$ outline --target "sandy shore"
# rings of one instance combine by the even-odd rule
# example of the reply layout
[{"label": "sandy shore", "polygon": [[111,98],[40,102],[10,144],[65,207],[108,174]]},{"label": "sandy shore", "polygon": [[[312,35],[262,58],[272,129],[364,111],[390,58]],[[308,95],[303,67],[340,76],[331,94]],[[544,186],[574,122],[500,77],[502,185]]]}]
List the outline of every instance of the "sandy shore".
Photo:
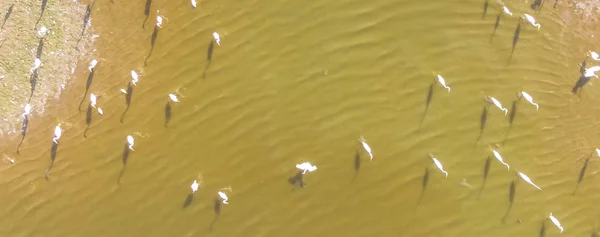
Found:
[{"label": "sandy shore", "polygon": [[[3,26],[0,35],[0,136],[18,133],[21,125],[23,109],[27,103],[31,103],[33,116],[41,114],[48,102],[57,99],[68,84],[75,68],[79,60],[88,63],[90,56],[86,53],[90,51],[94,36],[91,30],[91,16],[87,26],[84,21],[87,5],[73,0],[48,0],[44,8],[42,9],[43,1],[37,0],[7,0],[0,2],[0,26]],[[31,71],[37,54],[39,54],[42,64],[38,70],[36,80],[31,80],[36,77]],[[48,30],[45,37],[40,37],[39,30],[45,26]],[[32,84],[35,88],[32,94]]]}]

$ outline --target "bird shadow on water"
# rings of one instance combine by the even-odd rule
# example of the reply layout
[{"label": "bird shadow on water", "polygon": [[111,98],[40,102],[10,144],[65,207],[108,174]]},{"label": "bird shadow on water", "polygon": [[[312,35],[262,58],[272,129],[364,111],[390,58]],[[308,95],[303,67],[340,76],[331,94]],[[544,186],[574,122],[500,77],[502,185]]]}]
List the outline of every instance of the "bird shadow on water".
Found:
[{"label": "bird shadow on water", "polygon": [[533,10],[537,13],[536,14],[540,13],[543,7],[543,5],[545,1],[541,0],[535,0],[530,6],[532,10]]},{"label": "bird shadow on water", "polygon": [[31,100],[33,96],[34,92],[36,88],[38,77],[39,79],[38,70],[40,69],[35,69],[32,73],[31,77],[30,75],[30,79],[31,93],[28,102],[31,102]]},{"label": "bird shadow on water", "polygon": [[509,214],[512,208],[514,202],[514,198],[516,193],[516,184],[515,180],[512,180],[509,189],[509,206],[506,213],[502,219],[502,223],[506,223],[505,221]]},{"label": "bird shadow on water", "polygon": [[142,28],[145,29],[145,24],[149,17],[150,11],[152,0],[146,0],[145,8],[144,13],[146,17],[145,18],[142,24]]},{"label": "bird shadow on water", "polygon": [[20,150],[19,152],[20,147],[22,144],[26,136],[28,126],[29,122],[29,116],[25,115],[23,120],[21,130],[21,135],[22,137],[17,147],[16,152],[18,154],[20,154]]},{"label": "bird shadow on water", "polygon": [[[292,185],[294,185],[298,184],[300,188],[303,188],[305,184],[303,180],[303,173],[302,171],[298,171],[294,176],[288,178],[288,182]],[[294,191],[296,187],[295,187],[291,190]]]},{"label": "bird shadow on water", "polygon": [[149,53],[144,61],[144,65],[147,65],[147,62],[151,55],[152,55],[156,41],[158,35],[158,31],[159,27],[157,26],[155,26],[151,37],[151,48]]},{"label": "bird shadow on water", "polygon": [[506,140],[507,140],[514,123],[514,120],[516,116],[517,110],[517,105],[518,99],[512,102],[512,104],[509,116],[509,126],[505,136],[502,142],[503,146],[505,144]]},{"label": "bird shadow on water", "polygon": [[41,19],[42,18],[46,8],[48,1],[49,0],[42,0],[41,7],[41,13],[34,27],[34,29],[36,29]]},{"label": "bird shadow on water", "polygon": [[477,138],[476,143],[480,140],[483,134],[487,120],[488,114],[488,105],[484,105],[482,112],[480,116],[480,132]]},{"label": "bird shadow on water", "polygon": [[92,83],[94,75],[95,75],[95,67],[94,70],[93,68],[88,76],[86,83],[84,94],[80,102],[78,110],[81,111],[81,107],[85,99],[86,98]]},{"label": "bird shadow on water", "polygon": [[90,4],[87,5],[85,14],[84,15],[82,30],[81,34],[78,40],[75,45],[75,47],[78,51],[78,45],[81,40],[83,37],[88,26],[91,14],[91,7],[94,5],[95,1],[90,5]]},{"label": "bird shadow on water", "polygon": [[421,128],[423,122],[429,110],[433,95],[434,89],[434,83],[431,83],[429,87],[426,99],[425,108],[425,110],[422,116],[419,124],[419,128]]},{"label": "bird shadow on water", "polygon": [[93,108],[90,103],[87,109],[86,116],[86,129],[85,129],[83,134],[84,138],[87,138],[87,132],[91,124],[92,118],[92,114]]},{"label": "bird shadow on water", "polygon": [[585,175],[586,170],[590,159],[593,153],[586,158],[586,159],[584,164],[580,171],[577,184],[576,185],[575,189],[573,193],[573,195],[575,195],[581,182],[582,182]]},{"label": "bird shadow on water", "polygon": [[421,202],[424,196],[429,179],[429,175],[430,173],[429,168],[425,168],[425,170],[424,174],[422,178],[422,187],[420,195],[416,207],[415,205],[415,209],[417,209]]},{"label": "bird shadow on water", "polygon": [[209,227],[209,230],[212,231],[214,226],[214,225],[218,219],[220,215],[221,211],[221,199],[220,201],[217,197],[214,201],[214,209],[215,217],[213,221],[211,223]]},{"label": "bird shadow on water", "polygon": [[55,162],[56,156],[57,154],[58,144],[54,142],[52,142],[51,153],[51,162],[45,174],[46,181],[47,180],[49,180],[49,174]]},{"label": "bird shadow on water", "polygon": [[212,57],[214,48],[214,41],[211,40],[211,41],[208,47],[207,52],[207,64],[203,72],[202,77],[204,81],[206,78],[206,73],[209,68],[212,61]]},{"label": "bird shadow on water", "polygon": [[15,4],[12,4],[8,9],[6,13],[5,14],[3,22],[1,28],[0,26],[0,30],[4,30],[3,29],[7,21],[11,15]]},{"label": "bird shadow on water", "polygon": [[583,91],[583,86],[584,86],[590,81],[591,77],[580,76],[578,80],[572,90],[572,93],[575,94],[576,94],[579,89],[579,97],[581,97],[582,89]]},{"label": "bird shadow on water", "polygon": [[127,86],[127,90],[125,96],[126,104],[126,108],[124,112],[122,114],[120,118],[120,122],[123,123],[124,123],[124,117],[128,111],[130,107],[132,97],[133,89],[131,82],[129,82]]},{"label": "bird shadow on water", "polygon": [[483,10],[482,19],[484,19],[487,13],[488,8],[489,4],[489,0],[484,0]]},{"label": "bird shadow on water", "polygon": [[36,52],[36,58],[40,58],[40,60],[42,55],[44,44],[44,39],[43,37],[39,40]]},{"label": "bird shadow on water", "polygon": [[488,157],[485,162],[484,167],[483,178],[483,182],[481,187],[479,191],[478,198],[480,197],[483,190],[486,184],[489,173],[490,168],[491,164],[491,157]]},{"label": "bird shadow on water", "polygon": [[495,35],[499,26],[500,20],[502,13],[499,13],[497,17],[496,18],[496,19],[493,31],[490,37],[490,43],[492,42]]},{"label": "bird shadow on water", "polygon": [[189,193],[191,194],[188,194],[184,202],[183,207],[184,209],[188,207],[192,204],[194,195],[192,194],[194,193]]},{"label": "bird shadow on water", "polygon": [[353,184],[355,180],[359,173],[359,172],[361,165],[361,159],[359,151],[356,151],[354,158],[354,167],[355,173],[352,180],[352,182]]},{"label": "bird shadow on water", "polygon": [[171,119],[172,115],[172,108],[168,100],[165,106],[165,120],[164,127],[168,127],[168,124]]},{"label": "bird shadow on water", "polygon": [[521,24],[520,19],[518,23],[518,24],[514,32],[512,44],[512,47],[511,52],[509,58],[507,62],[507,66],[509,65],[515,50],[517,44],[519,39],[521,27]]},{"label": "bird shadow on water", "polygon": [[546,226],[546,220],[543,220],[541,226],[539,233],[539,237],[545,237],[545,233],[546,229],[545,224]]},{"label": "bird shadow on water", "polygon": [[124,149],[122,155],[122,160],[123,166],[118,178],[118,184],[122,183],[121,182],[122,176],[123,176],[127,166],[128,157],[129,157],[130,150],[127,143],[126,143],[124,147]]}]

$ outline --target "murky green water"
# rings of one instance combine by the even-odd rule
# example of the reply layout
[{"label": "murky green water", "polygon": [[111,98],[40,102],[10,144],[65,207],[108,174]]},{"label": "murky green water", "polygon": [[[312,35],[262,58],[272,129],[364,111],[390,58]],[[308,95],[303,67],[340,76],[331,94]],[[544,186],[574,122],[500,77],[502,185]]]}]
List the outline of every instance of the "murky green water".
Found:
[{"label": "murky green water", "polygon": [[[565,2],[553,9],[550,1],[538,15],[524,1],[506,1],[514,16],[503,15],[493,39],[494,22],[500,9],[492,0],[483,20],[483,1],[367,1],[307,2],[279,1],[201,1],[194,10],[189,2],[154,0],[144,29],[144,1],[96,1],[92,15],[97,51],[83,56],[70,87],[48,107],[43,117],[33,117],[19,155],[13,152],[21,137],[2,142],[2,151],[16,162],[0,164],[1,236],[428,236],[538,236],[546,215],[551,211],[566,229],[562,236],[587,236],[597,222],[598,159],[592,156],[585,177],[574,195],[579,174],[586,158],[600,142],[597,138],[596,83],[593,78],[579,96],[570,92],[579,77],[579,64],[594,46],[594,35],[599,32],[595,19],[585,18]],[[518,90],[528,91],[540,105],[539,111],[524,101],[518,101],[512,126],[503,112],[491,106],[480,138],[480,122],[485,96],[494,96],[510,109]],[[95,114],[84,139],[87,98],[78,112],[88,74],[87,65],[92,58],[100,59],[89,91],[101,96],[97,104],[106,112],[103,118]],[[288,178],[296,173],[294,165],[308,160],[320,168],[304,177],[304,189],[289,185]],[[65,129],[48,182],[43,176],[49,165],[53,128],[61,121]],[[533,14],[542,25],[540,32],[523,22],[520,37],[510,61],[513,34],[522,13]],[[129,110],[119,122],[126,108],[124,95],[119,92],[130,80],[131,69],[141,73]],[[482,189],[484,164],[491,153],[488,146],[495,143],[512,171],[492,159],[486,184]],[[514,168],[528,175],[544,191],[539,191],[520,180],[516,181],[515,199],[509,214],[509,184],[516,179]],[[222,205],[218,219],[213,211],[217,190],[231,185],[230,205]],[[432,71],[442,74],[452,89],[451,93],[435,84],[429,109],[425,111],[429,85],[434,82]],[[146,66],[156,10],[166,17]],[[135,152],[131,152],[125,169],[121,160],[127,134],[136,136]],[[181,103],[172,103],[172,118],[165,127],[165,109],[168,94],[179,90]],[[192,182],[200,176],[204,179],[190,206],[183,208]],[[221,33],[221,46],[214,45],[211,64],[207,67],[207,51],[214,31]],[[446,180],[427,156],[434,153],[450,174]],[[375,156],[372,163],[356,139],[364,135]],[[546,220],[546,236],[559,236],[559,230]],[[361,156],[360,170],[355,171],[355,152]],[[424,192],[422,186],[425,169],[430,173]],[[463,178],[471,186],[460,185]],[[599,65],[588,59],[588,66]]]}]

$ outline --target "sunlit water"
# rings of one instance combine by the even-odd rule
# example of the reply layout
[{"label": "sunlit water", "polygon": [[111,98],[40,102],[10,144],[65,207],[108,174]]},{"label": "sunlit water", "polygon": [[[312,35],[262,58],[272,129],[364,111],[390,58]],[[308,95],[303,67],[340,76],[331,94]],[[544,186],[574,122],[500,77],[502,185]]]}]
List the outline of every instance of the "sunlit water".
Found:
[{"label": "sunlit water", "polygon": [[[195,10],[188,1],[153,1],[144,30],[144,1],[97,1],[92,14],[98,51],[83,58],[69,88],[48,108],[43,117],[34,117],[19,154],[14,153],[20,137],[2,144],[3,151],[16,162],[0,165],[1,236],[502,236],[537,236],[548,213],[552,212],[566,229],[562,236],[587,236],[597,222],[600,159],[593,155],[575,195],[579,174],[587,157],[598,144],[598,82],[593,78],[578,95],[571,92],[579,77],[579,64],[593,48],[598,29],[595,19],[587,15],[590,24],[583,23],[584,13],[561,1],[554,10],[550,0],[537,15],[525,1],[506,1],[514,16],[503,15],[492,39],[495,20],[501,8],[491,0],[483,20],[483,1],[350,1],[310,2],[278,1],[201,1]],[[92,57],[99,59],[90,92],[100,95],[97,104],[105,110],[103,118],[94,113],[85,139],[87,98],[78,111],[88,75],[87,66]],[[510,111],[520,89],[529,92],[540,105],[539,111],[523,100],[517,102],[512,126],[502,111],[490,105],[482,133],[480,120],[487,96],[494,96]],[[318,171],[304,175],[305,188],[290,185],[287,179],[297,173],[295,165],[306,160],[318,166]],[[61,121],[64,131],[48,181],[43,177],[48,167],[54,126]],[[511,48],[518,17],[525,12],[534,16],[542,26],[540,31],[522,22],[520,36],[511,58]],[[125,96],[119,92],[131,79],[130,70],[140,72],[140,80],[133,90],[131,106],[125,116]],[[484,165],[495,143],[511,170],[495,160],[491,160],[488,178],[482,189]],[[231,185],[230,205],[221,205],[218,219],[213,209],[218,190]],[[165,19],[146,64],[157,9]],[[427,94],[436,72],[444,76],[451,92],[434,83],[430,105],[426,111]],[[124,169],[122,158],[127,134],[137,137]],[[170,102],[172,117],[165,127],[165,109],[169,94],[179,92],[180,103]],[[194,179],[203,178],[190,206],[183,207]],[[206,54],[215,31],[221,35],[221,46],[215,45],[209,67]],[[543,192],[516,178],[515,168],[529,176]],[[429,157],[430,152],[439,159],[449,174],[448,178],[438,171]],[[357,140],[362,135],[373,150],[373,162]],[[514,203],[509,211],[509,186],[516,179]],[[559,235],[559,230],[546,220],[546,235]],[[355,153],[360,154],[360,169],[356,170]],[[427,185],[422,189],[425,170],[429,170]]]}]

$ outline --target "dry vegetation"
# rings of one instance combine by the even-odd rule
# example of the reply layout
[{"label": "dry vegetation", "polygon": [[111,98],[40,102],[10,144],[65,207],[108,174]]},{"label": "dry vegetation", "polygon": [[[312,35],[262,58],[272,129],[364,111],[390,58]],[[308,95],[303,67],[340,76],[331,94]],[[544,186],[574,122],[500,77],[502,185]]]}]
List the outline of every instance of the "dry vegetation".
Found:
[{"label": "dry vegetation", "polygon": [[[42,15],[42,0],[0,0],[0,27],[4,24],[0,34],[0,135],[17,132],[20,128],[21,114],[25,105],[29,102],[32,106],[34,116],[44,111],[45,103],[59,96],[69,80],[80,56],[91,46],[92,37],[87,26],[83,35],[84,18],[87,6],[72,0],[48,0]],[[35,91],[31,95],[31,82],[32,74],[30,70],[34,63],[41,38],[38,34],[38,30],[43,26],[47,27],[49,33],[44,37],[42,52],[40,57],[42,64],[38,71],[38,77],[36,81]],[[12,10],[10,15],[6,16],[11,6]]]}]

